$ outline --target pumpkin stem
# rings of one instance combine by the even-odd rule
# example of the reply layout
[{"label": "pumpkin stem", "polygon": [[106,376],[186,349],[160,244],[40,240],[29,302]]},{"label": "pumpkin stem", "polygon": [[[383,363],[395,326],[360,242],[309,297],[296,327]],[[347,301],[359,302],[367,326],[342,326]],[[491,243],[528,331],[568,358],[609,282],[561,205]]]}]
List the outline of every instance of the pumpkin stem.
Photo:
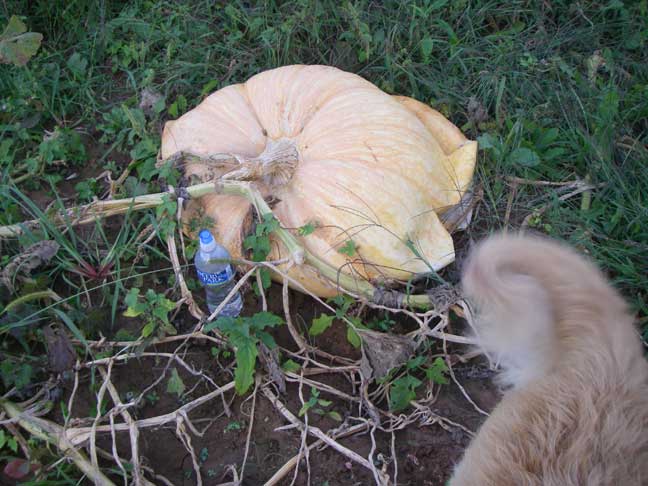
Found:
[{"label": "pumpkin stem", "polygon": [[281,186],[285,184],[291,179],[299,161],[299,156],[296,145],[292,140],[286,139],[273,140],[269,139],[264,150],[259,156],[249,159],[240,159],[241,166],[221,176],[222,180],[255,181],[259,181],[271,187]]}]

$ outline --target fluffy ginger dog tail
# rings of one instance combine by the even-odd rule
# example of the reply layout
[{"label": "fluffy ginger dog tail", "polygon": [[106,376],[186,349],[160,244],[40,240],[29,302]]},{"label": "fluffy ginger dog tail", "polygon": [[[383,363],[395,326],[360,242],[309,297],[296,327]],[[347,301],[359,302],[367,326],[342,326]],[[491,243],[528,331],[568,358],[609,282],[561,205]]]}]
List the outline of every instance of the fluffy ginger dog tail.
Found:
[{"label": "fluffy ginger dog tail", "polygon": [[612,365],[621,372],[630,368],[641,355],[641,347],[624,302],[596,267],[574,250],[555,241],[540,237],[498,235],[491,237],[479,244],[469,257],[464,269],[462,282],[465,294],[473,306],[476,337],[482,349],[503,368],[499,378],[502,384],[518,388],[559,368],[589,366],[597,367]]}]

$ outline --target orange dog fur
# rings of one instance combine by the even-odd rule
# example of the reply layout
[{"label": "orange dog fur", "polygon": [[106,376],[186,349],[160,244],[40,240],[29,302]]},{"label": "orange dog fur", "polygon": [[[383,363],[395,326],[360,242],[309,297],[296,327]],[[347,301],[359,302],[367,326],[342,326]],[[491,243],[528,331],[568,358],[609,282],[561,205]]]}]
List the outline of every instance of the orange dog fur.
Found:
[{"label": "orange dog fur", "polygon": [[499,381],[511,387],[483,425],[455,470],[450,486],[629,486],[648,484],[648,362],[644,359],[642,346],[625,303],[597,268],[574,250],[551,240],[521,236],[494,236],[480,244],[468,259],[463,276],[464,291],[475,309],[475,332],[480,348],[503,367]]}]

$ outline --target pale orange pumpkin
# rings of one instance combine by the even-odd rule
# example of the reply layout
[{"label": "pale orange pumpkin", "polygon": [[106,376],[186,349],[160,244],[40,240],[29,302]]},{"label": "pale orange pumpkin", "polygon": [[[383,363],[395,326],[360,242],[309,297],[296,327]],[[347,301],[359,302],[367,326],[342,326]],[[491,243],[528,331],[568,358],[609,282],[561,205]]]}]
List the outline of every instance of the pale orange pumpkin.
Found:
[{"label": "pale orange pumpkin", "polygon": [[[458,202],[471,181],[476,159],[477,143],[469,140],[441,114],[424,104],[409,98],[389,95],[361,77],[332,67],[294,65],[263,72],[249,79],[246,83],[228,86],[212,94],[194,109],[174,121],[167,122],[163,134],[161,156],[167,158],[180,151],[207,157],[216,153],[236,154],[241,161],[253,158],[263,163],[290,158],[294,167],[280,178],[259,180],[258,184],[263,193],[279,200],[272,210],[284,228],[296,228],[315,221],[319,226],[312,234],[297,238],[307,250],[341,271],[373,280],[407,279],[412,275],[440,269],[454,260],[453,240],[437,216]],[[242,239],[249,227],[250,203],[239,196],[209,195],[191,202],[188,215],[194,214],[198,204],[214,221],[217,238],[226,245],[234,257],[240,257]],[[325,297],[337,294],[335,283],[325,279],[313,268],[305,264],[292,267],[289,274],[316,295]],[[233,167],[210,167],[201,163],[188,163],[185,173],[207,179],[217,178]],[[276,239],[269,259],[278,259],[287,252]],[[357,248],[356,254],[349,256],[338,252],[351,239]],[[421,259],[412,250],[408,242],[413,243]]]}]

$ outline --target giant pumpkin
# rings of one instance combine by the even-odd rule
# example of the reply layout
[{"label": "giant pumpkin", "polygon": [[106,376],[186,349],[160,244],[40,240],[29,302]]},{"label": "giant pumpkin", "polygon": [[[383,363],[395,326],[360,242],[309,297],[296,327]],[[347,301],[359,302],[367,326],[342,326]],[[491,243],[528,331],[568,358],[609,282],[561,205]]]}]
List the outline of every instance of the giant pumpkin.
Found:
[{"label": "giant pumpkin", "polygon": [[[477,143],[466,139],[458,129],[438,112],[413,99],[389,95],[361,77],[332,67],[293,65],[266,71],[252,77],[246,83],[228,86],[210,95],[195,108],[176,120],[167,122],[163,134],[161,156],[167,158],[179,152],[187,152],[207,158],[216,154],[232,154],[238,162],[253,160],[265,164],[288,162],[280,177],[261,177],[256,183],[263,194],[276,200],[273,211],[283,228],[297,228],[312,222],[317,222],[315,231],[298,239],[305,248],[342,272],[377,281],[400,279],[442,268],[455,258],[452,238],[438,216],[457,203],[471,182],[476,158]],[[249,228],[251,210],[249,201],[239,196],[209,195],[191,202],[186,218],[201,209],[215,221],[213,231],[235,258],[242,254],[241,241]],[[315,294],[326,298],[337,293],[335,283],[325,279],[313,268],[305,264],[291,267],[290,275]],[[217,178],[234,168],[191,162],[185,166],[186,175],[204,180]],[[275,239],[269,260],[286,256],[286,249]]]}]

